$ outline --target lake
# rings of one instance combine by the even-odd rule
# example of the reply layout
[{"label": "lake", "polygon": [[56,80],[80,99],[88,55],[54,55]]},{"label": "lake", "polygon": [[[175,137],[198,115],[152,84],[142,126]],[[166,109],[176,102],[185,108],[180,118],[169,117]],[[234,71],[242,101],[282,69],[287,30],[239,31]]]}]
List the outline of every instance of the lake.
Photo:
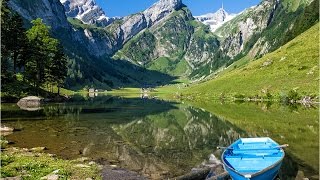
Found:
[{"label": "lake", "polygon": [[311,179],[318,179],[319,167],[319,120],[317,108],[306,108],[298,106],[282,106],[275,104],[222,103],[218,102],[188,104],[154,99],[126,98],[106,96],[90,97],[75,96],[70,103],[49,103],[42,106],[39,110],[29,111],[20,109],[16,104],[2,104],[1,111],[3,125],[16,128],[21,130],[8,135],[7,139],[14,142],[13,146],[29,148],[43,146],[49,148],[45,152],[57,154],[60,158],[73,159],[83,157],[135,171],[149,178],[160,179],[181,175],[200,165],[208,160],[209,155],[213,154],[220,158],[221,151],[216,149],[217,146],[226,146],[240,137],[248,137],[269,136],[281,144],[289,143],[289,147],[286,151],[286,157],[280,175],[281,179],[293,179],[297,176],[305,176]]}]

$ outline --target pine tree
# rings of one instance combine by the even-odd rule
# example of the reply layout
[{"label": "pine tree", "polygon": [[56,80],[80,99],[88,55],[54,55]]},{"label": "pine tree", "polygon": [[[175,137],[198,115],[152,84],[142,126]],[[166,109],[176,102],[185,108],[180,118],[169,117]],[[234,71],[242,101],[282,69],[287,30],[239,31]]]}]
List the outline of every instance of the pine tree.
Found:
[{"label": "pine tree", "polygon": [[47,81],[48,73],[49,73],[50,63],[55,56],[55,54],[57,51],[58,44],[58,40],[51,37],[50,34],[50,28],[43,23],[41,18],[39,18],[30,22],[33,24],[32,28],[27,31],[27,37],[32,48],[32,53],[27,63],[25,68],[26,70],[25,74],[27,79],[38,89]]},{"label": "pine tree", "polygon": [[24,27],[23,26],[23,21],[21,17],[16,13],[14,13],[10,22],[10,27],[11,41],[9,41],[10,47],[11,51],[12,49],[13,70],[15,74],[17,71],[17,67],[21,68],[24,64],[26,60],[26,57],[27,53],[26,53],[28,45],[27,42],[27,38],[25,33],[26,31]]},{"label": "pine tree", "polygon": [[23,67],[26,60],[26,54],[27,56],[26,50],[28,46],[27,44],[27,40],[25,32],[25,28],[23,26],[23,21],[20,15],[16,13],[11,11],[8,7],[7,0],[3,0],[1,6],[1,58],[2,64],[1,68],[3,75],[4,79],[8,79],[13,76],[11,74],[16,74],[18,66]]},{"label": "pine tree", "polygon": [[62,87],[67,76],[68,69],[67,66],[67,58],[64,54],[63,52],[63,48],[60,44],[57,48],[57,50],[54,57],[51,62],[51,66],[49,68],[49,75],[50,82],[58,86],[58,95],[60,95],[60,88]]},{"label": "pine tree", "polygon": [[9,59],[10,53],[10,52],[8,48],[9,37],[8,39],[10,33],[9,28],[10,30],[8,20],[10,20],[10,16],[11,12],[8,7],[7,5],[7,1],[9,0],[2,0],[1,3],[1,76],[2,84],[4,84],[9,80],[7,79],[11,76],[10,73],[9,69],[10,67],[10,57]]}]

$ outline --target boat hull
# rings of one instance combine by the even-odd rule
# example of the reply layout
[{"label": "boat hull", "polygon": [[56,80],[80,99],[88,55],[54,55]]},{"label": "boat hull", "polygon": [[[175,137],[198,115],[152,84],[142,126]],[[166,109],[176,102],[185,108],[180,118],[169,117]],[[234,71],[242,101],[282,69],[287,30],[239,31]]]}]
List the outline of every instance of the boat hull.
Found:
[{"label": "boat hull", "polygon": [[264,172],[251,177],[252,178],[244,177],[243,175],[236,172],[227,166],[224,167],[225,169],[229,174],[232,178],[234,180],[274,180],[279,172],[279,171],[281,167],[282,163],[277,164],[275,167]]},{"label": "boat hull", "polygon": [[273,180],[277,175],[281,167],[285,154],[283,150],[279,144],[269,138],[241,138],[232,144],[223,152],[222,157],[222,161],[225,169],[229,174],[233,180]]}]

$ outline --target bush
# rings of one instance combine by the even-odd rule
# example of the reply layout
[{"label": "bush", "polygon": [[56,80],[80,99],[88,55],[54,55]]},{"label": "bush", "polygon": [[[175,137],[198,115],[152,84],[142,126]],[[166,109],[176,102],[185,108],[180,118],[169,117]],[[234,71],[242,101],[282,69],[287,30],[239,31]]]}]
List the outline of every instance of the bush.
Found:
[{"label": "bush", "polygon": [[286,93],[282,92],[280,92],[279,97],[280,102],[284,104],[288,104],[289,100],[288,95]]},{"label": "bush", "polygon": [[300,97],[297,91],[295,90],[290,90],[288,94],[288,98],[290,102],[296,102],[301,99],[300,98]]},{"label": "bush", "polygon": [[273,97],[269,91],[268,93],[267,91],[266,96],[265,98],[269,100],[273,99]]},{"label": "bush", "polygon": [[233,98],[240,99],[245,99],[245,95],[241,94],[237,94],[233,96],[235,97]]}]

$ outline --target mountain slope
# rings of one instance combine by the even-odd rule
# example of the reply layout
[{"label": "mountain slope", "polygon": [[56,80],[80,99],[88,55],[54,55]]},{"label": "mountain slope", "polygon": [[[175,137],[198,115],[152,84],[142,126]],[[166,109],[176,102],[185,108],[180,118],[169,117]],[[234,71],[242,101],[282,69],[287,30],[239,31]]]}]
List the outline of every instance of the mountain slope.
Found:
[{"label": "mountain slope", "polygon": [[266,55],[262,58],[258,60],[250,62],[248,65],[240,68],[236,68],[230,72],[207,82],[196,85],[188,89],[185,93],[191,96],[196,96],[196,98],[205,98],[220,97],[221,95],[234,96],[240,95],[247,97],[258,96],[263,97],[269,95],[267,93],[278,96],[285,96],[292,90],[297,92],[301,95],[313,95],[317,96],[318,91],[319,73],[318,59],[319,55],[319,23],[274,52]]},{"label": "mountain slope", "polygon": [[[10,7],[19,13],[27,21],[41,17],[47,25],[51,26],[53,35],[60,40],[70,58],[67,86],[80,88],[85,85],[93,85],[105,88],[127,86],[139,86],[143,84],[163,84],[171,82],[177,76],[184,76],[194,80],[202,79],[228,66],[245,55],[252,57],[258,57],[279,47],[314,24],[319,19],[316,15],[319,11],[316,3],[310,4],[305,0],[296,0],[294,4],[290,4],[288,0],[281,1],[273,0],[263,0],[261,4],[246,11],[225,24],[214,33],[210,31],[209,27],[195,20],[188,8],[183,5],[181,0],[160,0],[144,11],[117,20],[105,27],[89,23],[93,20],[106,15],[90,0],[77,1],[71,0],[62,0],[63,3],[74,2],[74,13],[69,14],[70,18],[65,16],[65,7],[58,0],[34,0],[30,1],[18,0],[10,0]],[[79,20],[85,13],[87,21]],[[116,61],[110,57],[115,57]]]},{"label": "mountain slope", "polygon": [[117,52],[114,58],[127,60],[136,64],[165,73],[177,76],[186,76],[192,72],[200,66],[206,65],[209,62],[215,62],[215,52],[217,52],[219,48],[219,41],[210,31],[207,26],[204,25],[197,21],[195,21],[190,11],[187,7],[183,7],[183,8],[174,12],[162,22],[137,35],[136,37],[129,41],[124,46],[124,48]]},{"label": "mountain slope", "polygon": [[217,73],[234,62],[245,56],[249,56],[251,58],[259,58],[266,54],[275,50],[300,34],[319,21],[319,0],[297,0],[293,1],[285,0],[281,1],[275,0],[264,0],[259,4],[244,11],[231,20],[225,23],[213,33],[220,37],[220,50],[216,56],[220,62],[218,67],[214,66],[210,63],[197,69],[195,72],[193,72],[195,79],[199,79],[199,77],[206,77]]},{"label": "mountain slope", "polygon": [[[240,58],[239,54],[245,55],[248,54],[252,57],[259,57],[278,48],[286,43],[315,24],[316,21],[312,19],[307,19],[304,23],[309,24],[306,29],[301,29],[295,24],[300,19],[310,15],[318,18],[319,12],[318,5],[320,1],[314,0],[310,5],[310,0],[292,1],[285,0],[281,1],[275,0],[265,0],[256,6],[248,9],[230,21],[225,24],[215,32],[217,35],[222,37],[224,53],[234,61]],[[292,33],[298,28],[299,32]],[[307,10],[312,8],[314,11]]]},{"label": "mountain slope", "polygon": [[[34,0],[30,1],[18,0],[10,0],[9,4],[12,10],[17,11],[25,20],[28,25],[30,21],[37,18],[42,18],[45,23],[51,27],[51,31],[54,37],[60,40],[66,52],[70,58],[68,76],[66,84],[68,88],[77,89],[81,89],[85,86],[94,86],[97,88],[109,89],[123,86],[132,87],[141,87],[142,84],[163,85],[171,82],[174,78],[168,75],[151,70],[147,70],[143,68],[126,61],[115,61],[109,58],[114,53],[122,47],[124,43],[149,26],[151,27],[161,21],[182,4],[180,0],[162,0],[156,3],[151,7],[142,13],[129,16],[121,20],[117,20],[105,28],[99,27],[95,25],[85,24],[81,21],[75,18],[66,18],[65,11],[63,6],[58,0]],[[155,12],[152,14],[149,12]]]}]

